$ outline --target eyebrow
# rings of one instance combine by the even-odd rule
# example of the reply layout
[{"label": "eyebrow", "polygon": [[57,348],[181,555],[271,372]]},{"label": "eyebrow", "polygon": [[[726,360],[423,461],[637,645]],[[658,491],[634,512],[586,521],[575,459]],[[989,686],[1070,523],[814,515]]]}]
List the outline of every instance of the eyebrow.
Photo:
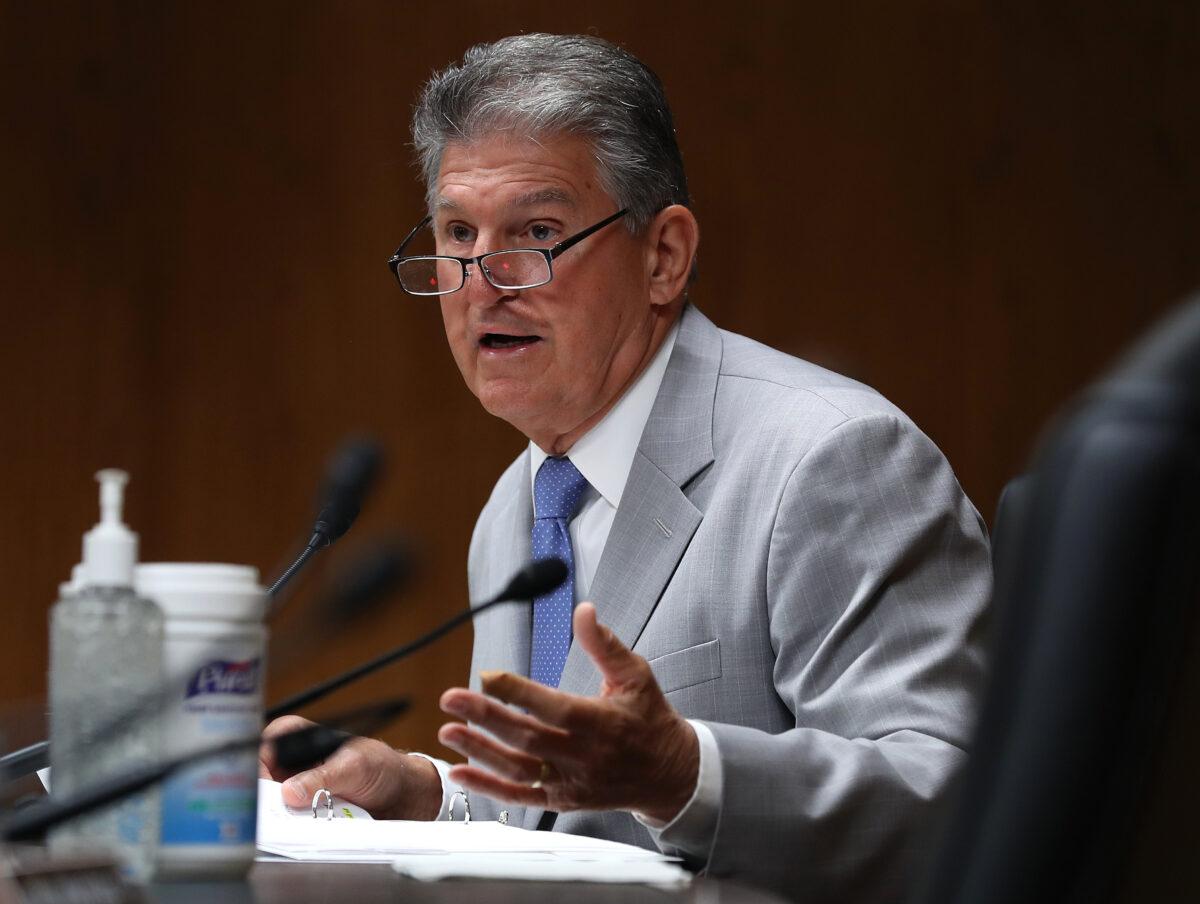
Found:
[{"label": "eyebrow", "polygon": [[[515,208],[525,208],[542,204],[558,204],[573,207],[577,205],[577,201],[573,195],[562,189],[556,188],[543,188],[520,195],[511,202],[509,206]],[[444,196],[439,196],[434,203],[434,211],[458,210],[460,206],[452,200]]]},{"label": "eyebrow", "polygon": [[526,193],[518,197],[513,203],[513,207],[527,207],[545,203],[560,204],[575,207],[576,201],[573,195],[561,189],[555,188],[546,188]]}]

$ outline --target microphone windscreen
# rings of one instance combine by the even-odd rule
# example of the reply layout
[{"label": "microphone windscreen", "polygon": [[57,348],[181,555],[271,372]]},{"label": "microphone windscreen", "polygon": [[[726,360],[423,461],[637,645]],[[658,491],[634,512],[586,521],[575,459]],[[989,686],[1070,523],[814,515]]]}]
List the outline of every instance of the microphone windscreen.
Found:
[{"label": "microphone windscreen", "polygon": [[516,573],[497,600],[530,600],[551,592],[564,582],[568,575],[568,566],[559,558],[552,557],[533,561]]},{"label": "microphone windscreen", "polygon": [[318,605],[323,627],[345,624],[372,610],[376,605],[396,592],[411,579],[414,570],[412,559],[405,544],[397,539],[380,543],[359,557],[333,581],[330,589]]},{"label": "microphone windscreen", "polygon": [[343,444],[331,462],[322,493],[322,504],[313,532],[322,536],[325,545],[331,544],[346,532],[358,515],[363,500],[379,472],[382,456],[379,446],[375,441],[367,438],[356,438]]},{"label": "microphone windscreen", "polygon": [[275,759],[278,766],[282,769],[293,772],[306,770],[320,763],[339,749],[352,736],[347,732],[335,729],[319,724],[315,724],[281,735],[274,739]]}]

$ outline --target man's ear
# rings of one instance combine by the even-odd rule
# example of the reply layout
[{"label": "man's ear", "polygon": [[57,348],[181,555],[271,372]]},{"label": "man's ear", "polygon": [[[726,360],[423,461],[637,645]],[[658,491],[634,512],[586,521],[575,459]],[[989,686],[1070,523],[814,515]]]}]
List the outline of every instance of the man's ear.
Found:
[{"label": "man's ear", "polygon": [[645,242],[649,293],[652,305],[659,306],[669,304],[681,296],[688,282],[699,241],[699,226],[689,208],[675,204],[660,210],[646,227]]}]

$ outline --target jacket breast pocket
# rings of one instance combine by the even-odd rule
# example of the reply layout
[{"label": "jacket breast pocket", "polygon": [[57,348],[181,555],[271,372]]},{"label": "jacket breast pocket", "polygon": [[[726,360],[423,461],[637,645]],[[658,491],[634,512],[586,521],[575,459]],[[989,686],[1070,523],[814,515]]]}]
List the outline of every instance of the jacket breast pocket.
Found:
[{"label": "jacket breast pocket", "polygon": [[662,655],[650,660],[649,664],[663,693],[668,694],[721,676],[721,667],[719,639],[713,640]]}]

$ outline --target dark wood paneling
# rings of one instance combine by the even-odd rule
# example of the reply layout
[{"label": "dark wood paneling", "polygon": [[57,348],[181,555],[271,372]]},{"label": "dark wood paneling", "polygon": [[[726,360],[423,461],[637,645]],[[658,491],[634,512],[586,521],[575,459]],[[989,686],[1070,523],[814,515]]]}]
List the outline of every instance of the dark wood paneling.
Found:
[{"label": "dark wood paneling", "polygon": [[[563,3],[459,4],[451,10],[416,4],[0,4],[0,187],[4,504],[0,549],[9,648],[0,686],[9,741],[35,733],[44,684],[46,611],[95,515],[94,469],[115,464],[132,470],[129,512],[147,559],[252,562],[272,574],[304,528],[322,463],[345,432],[375,432],[389,450],[388,479],[352,535],[309,575],[281,621],[272,693],[278,696],[416,633],[465,603],[464,556],[475,514],[522,439],[477,408],[446,353],[436,307],[400,297],[382,262],[422,209],[406,142],[408,109],[422,77],[475,42],[520,30],[592,31],[627,45],[659,71],[673,100],[704,239],[696,301],[721,324],[844,371],[878,387],[906,409],[946,451],[975,502],[988,517],[1003,481],[1020,469],[1044,420],[1184,291],[1200,282],[1200,119],[1195,102],[1200,36],[1195,3],[1089,4],[1067,13],[1036,4],[802,5],[778,0],[715,15],[691,3],[620,3],[563,11]],[[296,640],[312,591],[374,533],[403,529],[420,544],[422,575],[402,598],[301,657]],[[342,703],[407,688],[420,702],[414,715],[387,735],[396,744],[434,749],[437,693],[466,676],[468,633],[344,696]]]}]

